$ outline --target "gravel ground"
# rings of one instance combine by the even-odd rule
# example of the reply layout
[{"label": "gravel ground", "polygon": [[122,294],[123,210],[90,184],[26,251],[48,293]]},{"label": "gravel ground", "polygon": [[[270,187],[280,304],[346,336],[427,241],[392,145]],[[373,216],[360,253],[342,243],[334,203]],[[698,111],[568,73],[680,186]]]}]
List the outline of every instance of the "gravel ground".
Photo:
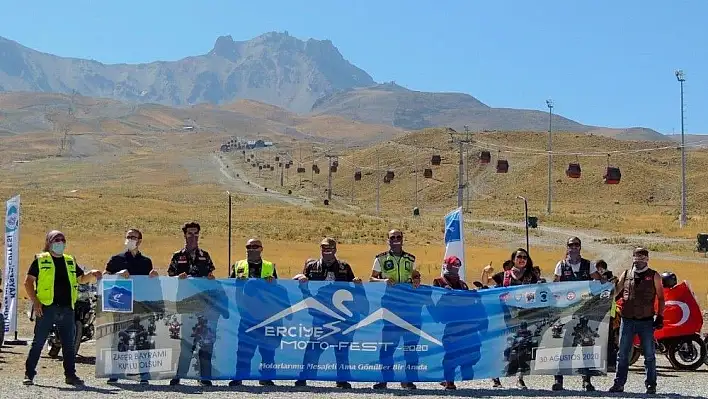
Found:
[{"label": "gravel ground", "polygon": [[[123,381],[115,385],[107,385],[105,379],[94,378],[93,357],[80,358],[76,372],[87,382],[85,387],[75,388],[64,384],[61,361],[43,357],[40,361],[34,387],[22,386],[23,366],[28,346],[5,346],[0,353],[0,372],[3,377],[0,387],[0,398],[31,398],[40,397],[44,399],[60,398],[69,395],[80,398],[94,398],[115,395],[135,394],[152,398],[186,398],[190,395],[198,395],[204,398],[237,397],[249,397],[257,395],[268,395],[272,397],[281,397],[287,394],[290,399],[307,399],[324,397],[351,398],[405,396],[422,397],[474,397],[478,398],[517,397],[551,398],[556,397],[574,398],[579,397],[604,398],[625,397],[645,397],[643,381],[644,377],[642,368],[631,367],[628,382],[622,395],[613,395],[605,392],[612,384],[613,373],[606,377],[595,377],[592,382],[600,392],[588,394],[580,390],[580,377],[565,378],[566,392],[551,392],[552,376],[530,376],[525,379],[529,388],[526,392],[516,389],[514,378],[503,378],[502,383],[510,388],[491,389],[489,379],[458,383],[458,391],[445,391],[435,383],[419,383],[417,391],[404,391],[395,383],[389,384],[390,390],[382,392],[371,390],[371,383],[353,383],[354,389],[349,391],[336,390],[331,382],[315,382],[306,388],[295,388],[292,381],[276,381],[277,387],[265,388],[258,386],[256,381],[246,381],[242,388],[229,388],[226,381],[215,381],[215,387],[201,388],[192,380],[183,380],[183,386],[170,387],[167,380],[154,381],[148,386],[141,386],[135,381]],[[659,394],[651,397],[684,398],[708,398],[708,381],[705,377],[708,370],[705,366],[695,372],[679,372],[669,368],[666,358],[659,356]],[[92,343],[85,343],[80,352],[85,356],[91,356],[94,349]]]}]

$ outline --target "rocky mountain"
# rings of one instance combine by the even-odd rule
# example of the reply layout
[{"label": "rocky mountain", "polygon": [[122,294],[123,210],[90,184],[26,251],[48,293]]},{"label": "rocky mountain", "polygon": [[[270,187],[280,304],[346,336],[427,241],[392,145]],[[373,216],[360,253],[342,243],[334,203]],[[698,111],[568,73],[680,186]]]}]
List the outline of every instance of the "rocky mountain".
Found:
[{"label": "rocky mountain", "polygon": [[70,93],[74,91],[84,96],[103,97],[134,102],[150,102],[168,105],[186,105],[204,102],[218,104],[243,98],[256,100],[280,106],[296,112],[308,112],[316,100],[332,91],[374,85],[374,81],[367,73],[345,60],[330,40],[311,40],[303,41],[283,33],[270,32],[247,41],[234,41],[230,35],[217,38],[212,50],[206,54],[194,56],[171,62],[158,61],[146,64],[130,65],[124,64],[108,65],[89,60],[61,57],[36,51],[0,36],[0,91],[32,91]]},{"label": "rocky mountain", "polygon": [[[239,99],[249,99],[277,106],[298,114],[327,115],[339,116],[363,123],[383,125],[408,130],[445,126],[460,130],[465,124],[473,131],[495,130],[502,131],[548,131],[548,114],[543,111],[489,107],[474,97],[461,93],[435,93],[414,91],[392,83],[378,84],[364,71],[348,62],[330,40],[301,40],[284,33],[270,32],[246,41],[234,41],[231,36],[220,36],[209,53],[169,62],[159,61],[138,65],[118,64],[109,65],[89,60],[61,57],[36,51],[0,36],[0,91],[59,93],[76,93],[84,96],[108,98],[133,103],[154,103],[171,106],[182,106],[206,103],[218,105],[227,104]],[[553,115],[553,130],[590,133],[632,140],[669,140],[654,130],[638,127],[619,129],[587,126],[558,115]]]}]

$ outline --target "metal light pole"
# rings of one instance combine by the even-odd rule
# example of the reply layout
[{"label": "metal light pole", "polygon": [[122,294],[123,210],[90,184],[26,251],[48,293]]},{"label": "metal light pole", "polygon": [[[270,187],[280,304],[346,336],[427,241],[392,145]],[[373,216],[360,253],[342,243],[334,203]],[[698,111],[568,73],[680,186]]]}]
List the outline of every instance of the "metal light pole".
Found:
[{"label": "metal light pole", "polygon": [[232,265],[231,260],[231,250],[232,228],[232,197],[230,191],[227,191],[228,199],[228,276],[232,275],[231,274],[231,269]]},{"label": "metal light pole", "polygon": [[525,221],[526,243],[526,250],[528,254],[529,252],[529,230],[528,209],[528,205],[527,198],[526,198],[522,196],[517,196],[518,199],[522,199],[524,202]]},{"label": "metal light pole", "polygon": [[378,217],[380,214],[380,179],[381,181],[380,172],[380,159],[377,155],[376,153],[377,160],[376,179],[377,183],[376,190],[376,213]]},{"label": "metal light pole", "polygon": [[463,140],[459,140],[459,168],[458,172],[459,176],[458,181],[458,197],[457,206],[462,208],[463,204],[463,190],[465,185],[463,180],[464,178],[463,152]]},{"label": "metal light pole", "polygon": [[552,116],[553,102],[550,98],[546,102],[549,112],[549,122],[548,145],[548,182],[547,205],[547,213],[551,215],[552,207]]},{"label": "metal light pole", "polygon": [[[467,212],[471,212],[470,207],[470,197],[469,174],[469,148],[466,148],[465,161],[465,186],[466,202]],[[466,142],[470,143],[470,136],[469,129],[468,125],[463,125],[466,133]]]},{"label": "metal light pole", "polygon": [[687,207],[686,174],[686,159],[685,148],[684,125],[684,84],[685,78],[682,70],[675,71],[675,75],[680,84],[681,117],[681,165],[682,169],[681,176],[681,204],[680,227],[683,228],[687,225]]}]

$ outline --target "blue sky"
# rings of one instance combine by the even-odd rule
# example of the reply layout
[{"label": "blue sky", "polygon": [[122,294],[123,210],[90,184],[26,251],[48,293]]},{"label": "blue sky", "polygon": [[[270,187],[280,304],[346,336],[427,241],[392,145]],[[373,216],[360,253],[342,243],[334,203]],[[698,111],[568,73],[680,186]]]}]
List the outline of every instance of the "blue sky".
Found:
[{"label": "blue sky", "polygon": [[708,1],[702,0],[596,0],[592,1],[546,0],[450,0],[446,1],[410,0],[308,0],[269,1],[211,0],[134,1],[106,2],[37,0],[30,2],[5,2],[0,13],[0,35],[32,48],[59,55],[94,59],[105,63],[133,63],[175,59],[209,52],[217,36],[231,34],[235,40],[246,40],[268,31],[286,31],[298,38],[330,39],[350,62],[367,71],[377,82],[392,81],[415,90],[467,92],[493,107],[509,107],[545,110],[545,99],[554,99],[554,112],[586,124],[615,127],[646,126],[668,134],[680,132],[680,97],[674,69],[685,70],[686,133],[708,133],[708,113],[700,112],[708,106],[708,45],[708,24],[703,21],[708,13]]}]

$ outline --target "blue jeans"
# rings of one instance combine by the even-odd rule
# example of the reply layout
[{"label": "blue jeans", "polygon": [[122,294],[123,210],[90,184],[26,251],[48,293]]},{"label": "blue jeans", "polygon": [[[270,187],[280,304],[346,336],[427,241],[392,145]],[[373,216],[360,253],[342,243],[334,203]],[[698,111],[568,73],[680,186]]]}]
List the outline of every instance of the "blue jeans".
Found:
[{"label": "blue jeans", "polygon": [[614,382],[616,386],[624,386],[628,377],[629,360],[633,345],[634,336],[638,334],[643,354],[646,377],[645,386],[656,386],[657,377],[653,320],[641,320],[622,318],[620,330],[620,338],[616,371],[616,376]]},{"label": "blue jeans", "polygon": [[72,377],[76,375],[75,364],[74,342],[75,338],[75,319],[74,310],[70,307],[57,306],[53,304],[48,306],[43,306],[43,313],[42,317],[37,318],[34,329],[34,335],[30,350],[27,358],[25,367],[26,369],[25,373],[28,378],[33,379],[36,375],[36,368],[47,339],[55,323],[62,347],[64,373],[66,377]]}]

